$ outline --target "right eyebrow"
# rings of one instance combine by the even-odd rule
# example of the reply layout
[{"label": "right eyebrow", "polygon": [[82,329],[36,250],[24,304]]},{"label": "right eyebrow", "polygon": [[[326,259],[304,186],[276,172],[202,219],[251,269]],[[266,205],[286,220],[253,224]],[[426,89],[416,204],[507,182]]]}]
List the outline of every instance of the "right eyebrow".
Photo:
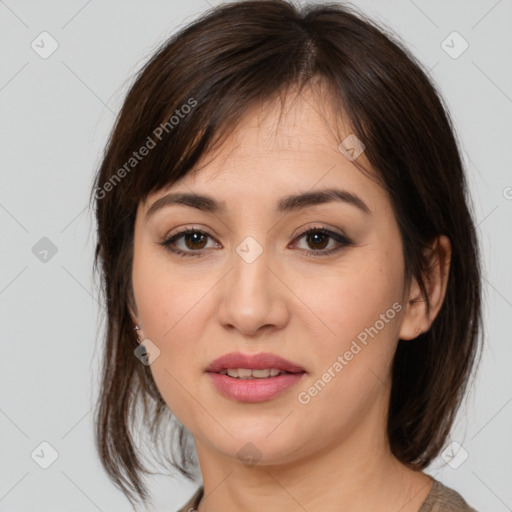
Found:
[{"label": "right eyebrow", "polygon": [[194,193],[169,193],[153,203],[146,213],[145,217],[146,221],[157,211],[167,206],[174,205],[182,205],[194,208],[211,213],[224,213],[226,209],[224,202],[219,202],[210,196]]}]

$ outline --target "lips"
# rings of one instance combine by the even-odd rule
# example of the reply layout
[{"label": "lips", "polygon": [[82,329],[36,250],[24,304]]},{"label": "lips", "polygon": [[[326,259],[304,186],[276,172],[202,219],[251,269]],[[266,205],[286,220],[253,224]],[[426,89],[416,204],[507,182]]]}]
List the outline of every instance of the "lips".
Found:
[{"label": "lips", "polygon": [[[299,365],[283,358],[270,353],[251,354],[229,353],[215,360],[205,369],[205,373],[209,376],[216,390],[226,398],[239,402],[263,402],[271,400],[297,385],[300,380],[306,375],[306,371]],[[263,370],[270,370],[268,377]],[[248,373],[254,376],[248,378]],[[279,374],[275,375],[278,369]]]},{"label": "lips", "polygon": [[206,367],[205,372],[218,373],[224,370],[241,368],[255,370],[272,369],[278,369],[284,372],[293,373],[300,373],[306,371],[299,365],[274,354],[269,353],[249,354],[245,354],[237,352],[233,352],[224,355],[216,359]]}]

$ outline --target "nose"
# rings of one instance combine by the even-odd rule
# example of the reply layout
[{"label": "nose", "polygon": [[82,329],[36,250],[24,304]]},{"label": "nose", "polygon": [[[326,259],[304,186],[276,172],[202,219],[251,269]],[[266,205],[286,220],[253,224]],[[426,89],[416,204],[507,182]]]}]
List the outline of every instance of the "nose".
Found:
[{"label": "nose", "polygon": [[287,298],[290,292],[279,275],[279,267],[271,261],[264,249],[261,254],[253,261],[245,258],[236,253],[232,257],[233,267],[224,280],[220,289],[221,297],[218,312],[218,319],[225,328],[235,329],[246,336],[257,336],[261,333],[281,329],[289,322],[289,306]]}]

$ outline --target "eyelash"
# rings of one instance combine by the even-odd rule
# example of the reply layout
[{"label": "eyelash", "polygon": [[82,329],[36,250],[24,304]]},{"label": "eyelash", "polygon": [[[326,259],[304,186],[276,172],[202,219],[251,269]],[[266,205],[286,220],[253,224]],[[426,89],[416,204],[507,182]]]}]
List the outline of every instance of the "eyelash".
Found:
[{"label": "eyelash", "polygon": [[[339,251],[344,248],[352,245],[352,241],[345,236],[334,232],[324,228],[310,228],[297,236],[295,240],[299,239],[307,235],[315,233],[320,233],[331,238],[339,244],[340,246],[327,250],[313,250],[309,251],[311,256],[316,257],[320,257],[327,256]],[[184,236],[190,234],[200,234],[209,237],[211,236],[202,230],[186,228],[157,244],[161,246],[172,253],[182,257],[196,257],[201,256],[205,249],[194,251],[184,251],[180,249],[171,248],[171,245]]]}]

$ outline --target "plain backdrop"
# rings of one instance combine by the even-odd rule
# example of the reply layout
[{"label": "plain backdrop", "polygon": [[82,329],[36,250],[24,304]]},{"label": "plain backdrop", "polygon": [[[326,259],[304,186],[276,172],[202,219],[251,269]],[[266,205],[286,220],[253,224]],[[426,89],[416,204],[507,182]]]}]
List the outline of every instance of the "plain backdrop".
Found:
[{"label": "plain backdrop", "polygon": [[[0,511],[130,511],[130,504],[108,479],[94,450],[91,408],[99,390],[97,385],[101,339],[97,339],[98,300],[91,274],[95,234],[93,218],[87,208],[89,192],[106,140],[135,72],[168,36],[218,1],[214,0],[162,1],[106,0],[28,1],[0,0],[0,142],[0,215],[1,231],[0,298],[2,349],[0,360]],[[504,512],[512,510],[512,280],[512,174],[510,169],[512,150],[512,4],[511,0],[357,1],[353,3],[373,18],[393,28],[431,72],[450,108],[462,143],[484,261],[485,352],[476,381],[449,440],[463,446],[465,459],[449,466],[441,457],[426,471],[461,493],[472,506],[483,512]],[[199,484],[160,476],[152,481],[156,510],[174,511],[184,503]]]}]

